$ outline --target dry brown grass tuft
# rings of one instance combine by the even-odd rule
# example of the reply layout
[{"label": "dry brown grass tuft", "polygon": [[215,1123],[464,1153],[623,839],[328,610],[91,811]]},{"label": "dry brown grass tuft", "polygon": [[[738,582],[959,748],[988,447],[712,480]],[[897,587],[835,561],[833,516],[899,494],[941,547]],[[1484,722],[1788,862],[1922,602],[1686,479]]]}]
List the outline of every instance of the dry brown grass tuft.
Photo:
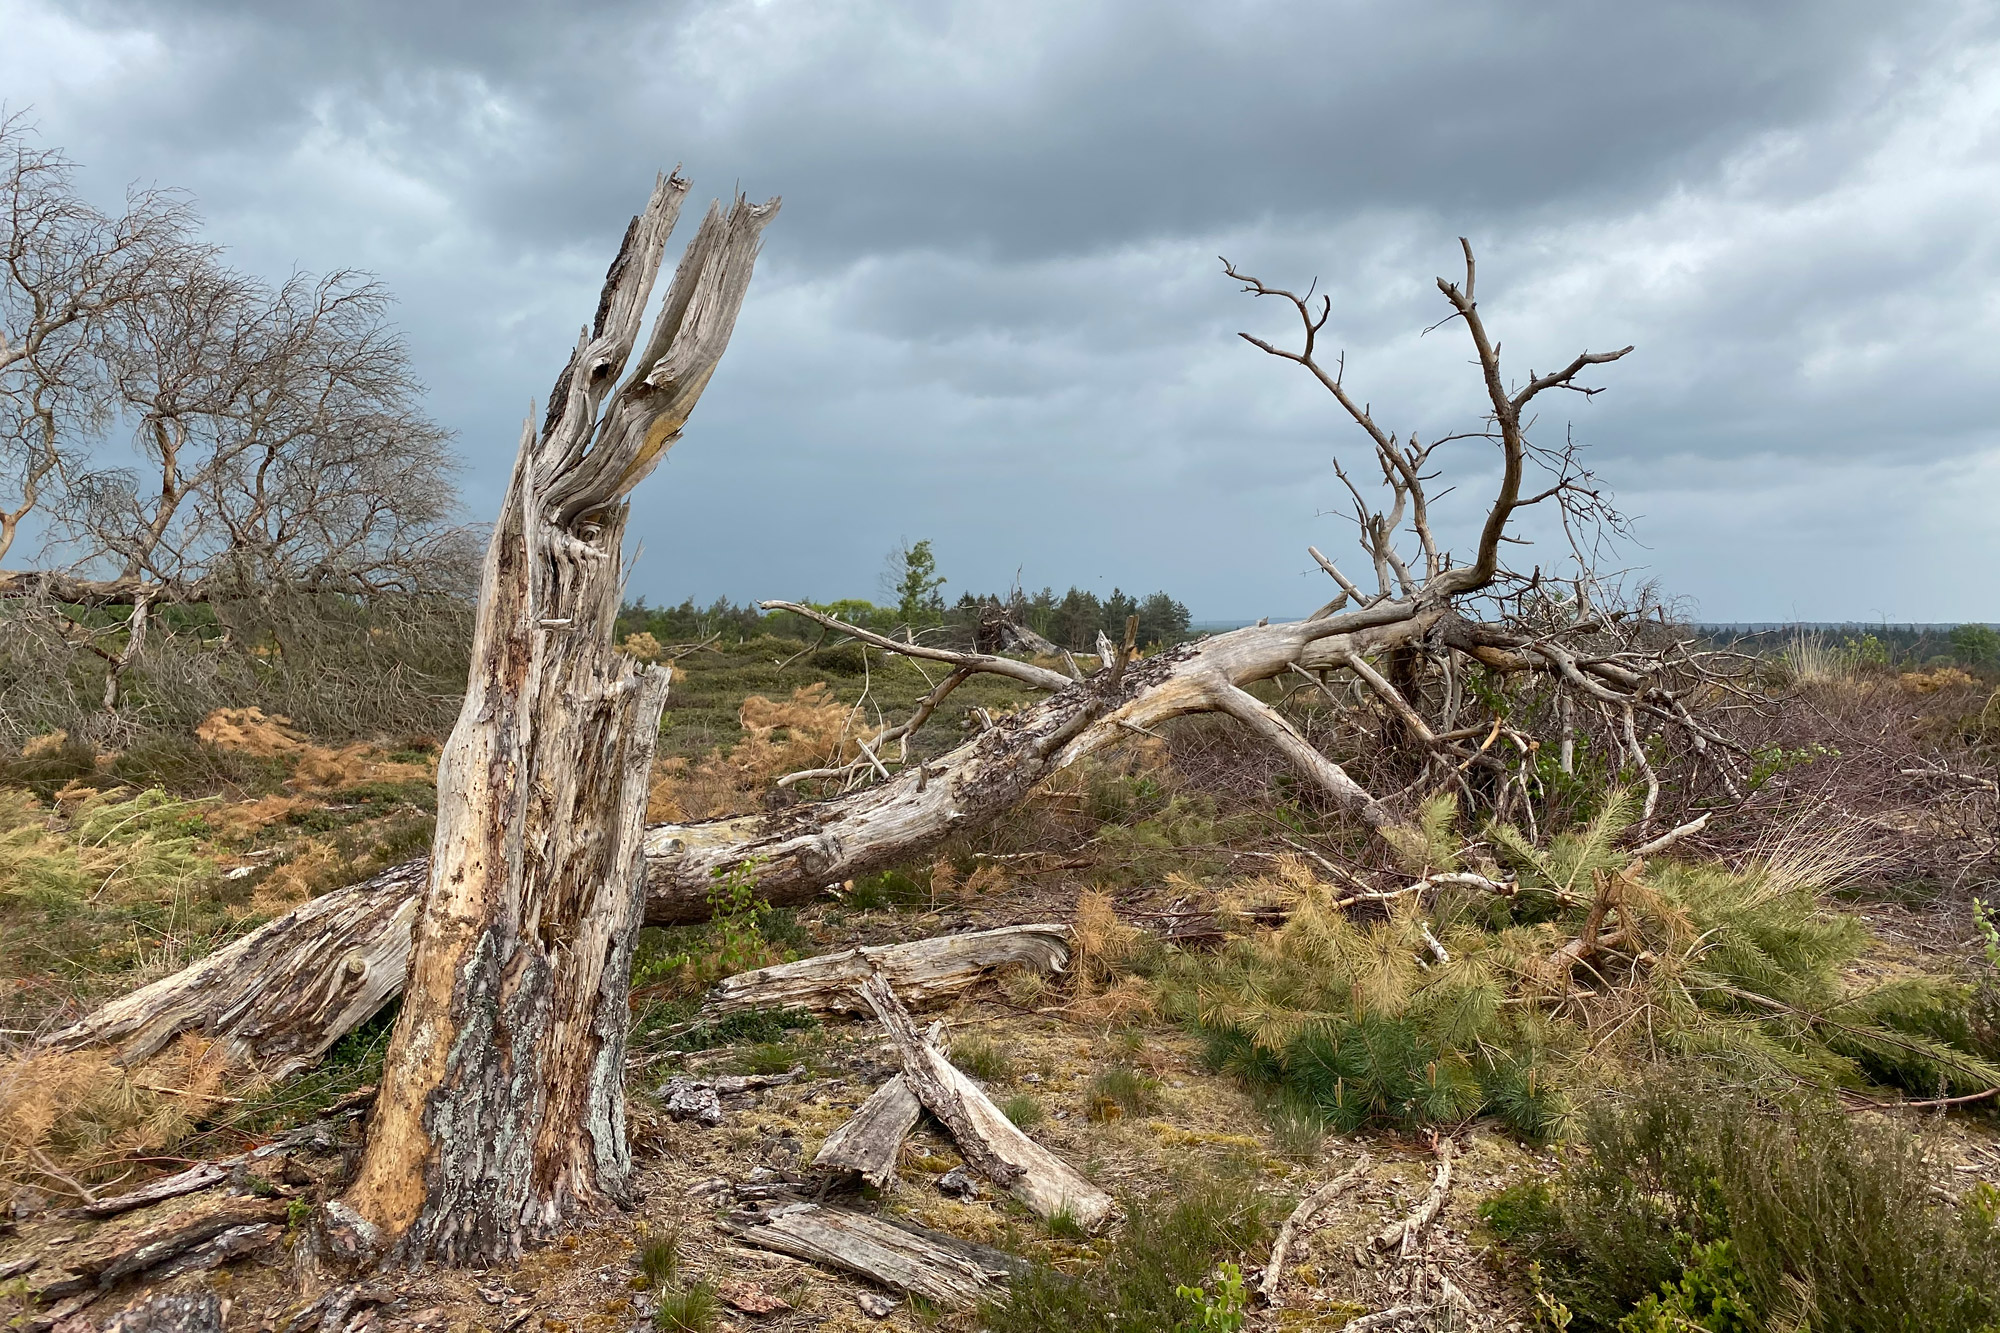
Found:
[{"label": "dry brown grass tuft", "polygon": [[1945,666],[1929,672],[1903,672],[1898,678],[1900,686],[1922,696],[1978,685],[1978,680],[1974,676],[1957,667]]},{"label": "dry brown grass tuft", "polygon": [[233,1073],[217,1050],[194,1035],[184,1035],[156,1056],[133,1068],[120,1067],[103,1051],[64,1052],[33,1048],[0,1067],[0,1187],[79,1195],[73,1181],[101,1185],[129,1174],[134,1158],[157,1153],[181,1140],[205,1115],[231,1100],[223,1091]]},{"label": "dry brown grass tuft", "polygon": [[1079,995],[1087,995],[1098,985],[1111,983],[1137,952],[1144,933],[1118,920],[1111,897],[1100,890],[1084,889],[1079,893],[1072,926],[1074,944],[1071,962]]},{"label": "dry brown grass tuft", "polygon": [[788,772],[840,762],[858,755],[858,710],[833,698],[831,687],[824,681],[800,687],[785,701],[754,694],[743,701],[738,715],[745,737],[725,752],[720,746],[695,761],[680,756],[656,762],[649,794],[648,820],[681,822],[747,813],[758,808],[762,792],[772,780]]},{"label": "dry brown grass tuft", "polygon": [[289,718],[252,708],[214,710],[196,729],[197,739],[218,749],[257,758],[277,759],[290,764],[291,772],[286,784],[296,790],[334,792],[368,783],[423,781],[435,776],[431,765],[395,761],[377,745],[355,744],[336,750],[320,745],[296,730]]}]

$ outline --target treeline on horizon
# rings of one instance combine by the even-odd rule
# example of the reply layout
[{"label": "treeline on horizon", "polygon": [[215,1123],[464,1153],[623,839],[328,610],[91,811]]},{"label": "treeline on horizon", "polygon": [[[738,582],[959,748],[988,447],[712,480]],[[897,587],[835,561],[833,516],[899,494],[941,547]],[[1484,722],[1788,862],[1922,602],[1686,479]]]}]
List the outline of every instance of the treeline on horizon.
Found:
[{"label": "treeline on horizon", "polygon": [[1974,622],[1955,626],[1933,625],[1792,624],[1753,629],[1727,625],[1699,625],[1692,628],[1709,646],[1766,655],[1781,654],[1802,641],[1838,655],[1851,664],[1909,668],[1954,665],[1969,668],[2000,668],[2000,631],[1987,624]]},{"label": "treeline on horizon", "polygon": [[[1128,616],[1138,616],[1137,643],[1148,648],[1174,645],[1192,637],[1189,608],[1163,590],[1139,598],[1115,588],[1106,598],[1074,587],[1060,594],[1047,587],[1031,595],[1017,588],[1006,595],[966,593],[950,604],[932,593],[911,606],[850,599],[804,605],[865,629],[899,637],[907,630],[938,646],[972,648],[980,625],[999,615],[1074,652],[1095,652],[1098,633],[1122,641]],[[675,606],[651,606],[643,596],[623,606],[617,623],[617,634],[649,633],[661,644],[698,642],[719,636],[724,642],[738,642],[764,635],[812,641],[823,633],[820,626],[788,611],[762,611],[753,603],[736,604],[725,597],[703,606],[690,598]]]}]

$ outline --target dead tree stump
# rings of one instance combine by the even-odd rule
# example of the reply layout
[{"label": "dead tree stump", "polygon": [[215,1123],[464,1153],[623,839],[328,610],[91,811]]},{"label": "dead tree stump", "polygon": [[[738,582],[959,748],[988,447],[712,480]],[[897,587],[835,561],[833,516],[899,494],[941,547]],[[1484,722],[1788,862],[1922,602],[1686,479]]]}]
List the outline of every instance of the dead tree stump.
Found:
[{"label": "dead tree stump", "polygon": [[440,763],[438,829],[405,992],[357,1179],[324,1228],[328,1249],[398,1261],[491,1262],[511,1257],[572,1214],[624,1198],[631,1188],[622,1085],[630,957],[644,905],[644,804],[669,673],[639,664],[613,650],[627,495],[675,439],[725,347],[749,280],[761,231],[777,204],[713,207],[687,252],[639,362],[621,387],[617,380],[636,344],[658,268],[688,186],[678,176],[661,180],[609,269],[596,317],[559,379],[539,434],[530,419],[484,564],[468,694]]}]

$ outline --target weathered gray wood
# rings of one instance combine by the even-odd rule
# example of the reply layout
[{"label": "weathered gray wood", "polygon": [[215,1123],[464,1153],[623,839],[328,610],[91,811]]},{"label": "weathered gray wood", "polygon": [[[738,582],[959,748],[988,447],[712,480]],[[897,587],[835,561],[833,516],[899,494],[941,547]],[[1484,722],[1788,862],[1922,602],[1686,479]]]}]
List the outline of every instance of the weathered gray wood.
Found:
[{"label": "weathered gray wood", "polygon": [[919,1101],[946,1126],[968,1164],[1003,1188],[1012,1186],[1023,1174],[1023,1168],[998,1156],[972,1120],[963,1096],[944,1070],[951,1069],[949,1061],[922,1039],[906,1009],[880,974],[871,976],[858,988],[897,1050],[906,1082]]},{"label": "weathered gray wood", "polygon": [[920,1003],[963,990],[994,969],[1015,964],[1046,972],[1061,972],[1069,959],[1070,928],[1058,922],[1012,926],[881,946],[865,946],[738,974],[717,983],[703,1003],[704,1018],[755,1008],[798,1008],[821,1012],[869,1012],[855,987],[872,975],[882,975],[906,1004]]},{"label": "weathered gray wood", "polygon": [[545,423],[527,422],[483,567],[467,694],[438,766],[438,824],[404,996],[369,1125],[368,1143],[336,1224],[317,1233],[321,1253],[340,1256],[351,1245],[404,1261],[493,1262],[512,1258],[577,1212],[602,1210],[629,1197],[633,1166],[625,1131],[623,1082],[630,958],[644,909],[644,807],[669,674],[615,651],[612,631],[624,587],[620,568],[628,495],[674,442],[727,345],[774,202],[712,207],[684,257],[630,378],[620,381],[642,329],[655,278],[688,185],[661,177],[644,212],[633,220],[605,281],[597,312],[553,390]]},{"label": "weathered gray wood", "polygon": [[1423,1200],[1406,1216],[1384,1226],[1371,1240],[1375,1249],[1386,1251],[1394,1248],[1406,1257],[1441,1211],[1452,1179],[1455,1147],[1449,1138],[1439,1140],[1437,1151],[1438,1163],[1431,1186]]},{"label": "weathered gray wood", "polygon": [[1259,1291],[1266,1304],[1275,1306],[1290,1250],[1300,1234],[1320,1209],[1360,1182],[1371,1163],[1371,1157],[1364,1151],[1357,1162],[1344,1173],[1316,1189],[1298,1204],[1281,1228],[1274,1242],[1259,1285]]},{"label": "weathered gray wood", "polygon": [[196,1291],[144,1296],[119,1311],[100,1327],[100,1333],[222,1333],[224,1326],[221,1300],[215,1291],[204,1288]]},{"label": "weathered gray wood", "polygon": [[106,1289],[120,1280],[147,1272],[235,1228],[284,1223],[289,1205],[287,1200],[246,1195],[217,1195],[201,1199],[164,1217],[108,1227],[94,1235],[64,1247],[27,1275],[28,1289],[43,1300],[54,1300],[85,1291]]},{"label": "weathered gray wood", "polygon": [[[898,1073],[868,1097],[849,1120],[829,1135],[812,1161],[815,1168],[853,1173],[877,1188],[886,1188],[895,1181],[902,1146],[921,1114],[921,1104],[903,1076]],[[925,1034],[925,1044],[936,1048],[944,1031],[942,1022],[933,1022]]]},{"label": "weathered gray wood", "polygon": [[730,1231],[750,1245],[860,1275],[897,1290],[919,1295],[948,1308],[963,1309],[1000,1293],[1007,1278],[1022,1265],[1011,1256],[924,1229],[817,1204],[800,1203],[783,1206],[754,1222],[731,1224]]},{"label": "weathered gray wood", "polygon": [[879,978],[873,978],[861,988],[896,1045],[910,1088],[924,1106],[944,1122],[969,1164],[998,1183],[1042,1218],[1067,1214],[1087,1230],[1097,1230],[1111,1216],[1112,1199],[1056,1155],[1035,1142],[1009,1120],[974,1082],[931,1045],[913,1040],[913,1027]]}]

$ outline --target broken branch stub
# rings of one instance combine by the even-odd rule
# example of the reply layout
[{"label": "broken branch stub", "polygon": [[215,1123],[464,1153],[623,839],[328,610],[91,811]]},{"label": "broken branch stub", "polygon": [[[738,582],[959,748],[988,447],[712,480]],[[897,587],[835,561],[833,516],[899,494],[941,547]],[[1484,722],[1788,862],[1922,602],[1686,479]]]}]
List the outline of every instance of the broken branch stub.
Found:
[{"label": "broken branch stub", "polygon": [[[895,1182],[902,1145],[920,1117],[922,1106],[906,1079],[900,1074],[893,1076],[865,1100],[852,1117],[827,1137],[813,1160],[814,1168],[850,1173],[881,1190]],[[933,1022],[925,1033],[925,1044],[937,1049],[944,1030],[942,1022]]]},{"label": "broken branch stub", "polygon": [[877,975],[863,984],[862,993],[876,1011],[897,1050],[905,1076],[918,1100],[945,1124],[968,1163],[1045,1219],[1066,1213],[1086,1230],[1096,1231],[1112,1214],[1112,1199],[1057,1156],[1027,1136],[992,1103],[981,1088],[931,1045],[915,1040],[914,1025],[886,983]]}]

